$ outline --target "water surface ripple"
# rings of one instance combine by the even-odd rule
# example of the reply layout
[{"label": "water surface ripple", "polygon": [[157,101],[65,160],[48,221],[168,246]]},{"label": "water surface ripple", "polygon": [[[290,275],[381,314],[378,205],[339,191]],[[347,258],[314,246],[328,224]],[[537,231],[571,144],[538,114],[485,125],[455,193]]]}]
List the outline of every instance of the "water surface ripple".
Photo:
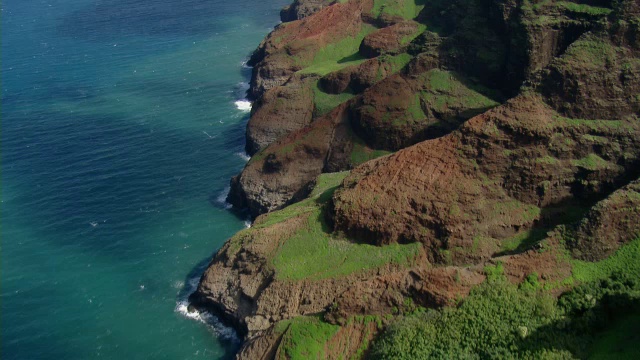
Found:
[{"label": "water surface ripple", "polygon": [[2,24],[1,193],[1,359],[211,359],[232,357],[237,345],[231,333],[204,314],[198,317],[210,325],[183,316],[185,298],[195,285],[209,256],[230,236],[245,224],[231,213],[213,200],[226,190],[228,179],[243,167],[244,126],[249,114],[234,104],[243,99],[248,73],[242,62],[277,21],[278,12],[289,0],[266,1],[244,0],[229,2],[217,0],[3,0],[1,7]]}]

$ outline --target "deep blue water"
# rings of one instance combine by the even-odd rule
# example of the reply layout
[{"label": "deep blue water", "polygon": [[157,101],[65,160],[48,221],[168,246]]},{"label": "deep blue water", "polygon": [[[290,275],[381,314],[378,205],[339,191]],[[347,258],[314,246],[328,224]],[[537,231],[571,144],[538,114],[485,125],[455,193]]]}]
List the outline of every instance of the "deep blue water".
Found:
[{"label": "deep blue water", "polygon": [[224,327],[187,318],[179,310],[212,253],[219,248],[226,239],[244,226],[244,221],[226,210],[222,201],[230,177],[243,167],[244,126],[249,113],[239,110],[233,102],[242,98],[250,70],[241,64],[278,20],[278,10],[290,0],[263,1],[177,0],[3,0],[2,5],[2,60],[0,252],[1,359],[213,359],[233,356],[238,340]]}]

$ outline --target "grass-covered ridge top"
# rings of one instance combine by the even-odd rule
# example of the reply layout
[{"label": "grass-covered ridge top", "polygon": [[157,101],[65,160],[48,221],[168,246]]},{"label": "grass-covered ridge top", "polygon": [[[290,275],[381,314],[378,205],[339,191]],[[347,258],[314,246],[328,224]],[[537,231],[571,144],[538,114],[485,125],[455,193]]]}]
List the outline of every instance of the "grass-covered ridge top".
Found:
[{"label": "grass-covered ridge top", "polygon": [[374,0],[374,5],[372,11],[372,15],[379,17],[384,15],[389,16],[397,16],[408,20],[416,18],[423,8],[427,0]]},{"label": "grass-covered ridge top", "polygon": [[298,72],[301,74],[309,74],[324,75],[341,69],[345,67],[358,64],[366,59],[359,54],[359,48],[361,43],[365,36],[376,30],[376,28],[367,24],[363,24],[359,33],[353,37],[347,37],[327,45],[319,49],[310,63],[306,64],[304,68]]},{"label": "grass-covered ridge top", "polygon": [[303,316],[279,322],[275,328],[276,332],[281,333],[282,338],[276,359],[292,359],[327,358],[325,346],[328,341],[337,333],[341,327],[323,322],[319,317]]},{"label": "grass-covered ridge top", "polygon": [[[346,348],[356,348],[355,354],[348,359],[362,359],[369,345],[369,341],[375,331],[379,330],[383,326],[380,317],[374,316],[353,316],[342,326],[331,324],[324,321],[318,316],[300,316],[278,322],[275,326],[275,332],[281,336],[281,340],[275,359],[305,360],[309,359],[346,358],[341,356]],[[345,333],[359,331],[363,336],[355,336],[345,337]]]},{"label": "grass-covered ridge top", "polygon": [[410,265],[412,261],[419,253],[420,245],[416,243],[403,245],[397,244],[384,247],[355,243],[341,237],[331,234],[324,220],[323,207],[330,198],[334,190],[338,187],[349,172],[344,172],[323,174],[318,177],[314,189],[307,199],[285,208],[268,214],[259,218],[252,229],[256,231],[280,223],[299,218],[303,219],[300,226],[296,226],[288,237],[282,240],[278,249],[274,252],[271,263],[275,271],[275,278],[283,280],[322,279],[339,277],[373,269],[392,264],[403,266]]}]

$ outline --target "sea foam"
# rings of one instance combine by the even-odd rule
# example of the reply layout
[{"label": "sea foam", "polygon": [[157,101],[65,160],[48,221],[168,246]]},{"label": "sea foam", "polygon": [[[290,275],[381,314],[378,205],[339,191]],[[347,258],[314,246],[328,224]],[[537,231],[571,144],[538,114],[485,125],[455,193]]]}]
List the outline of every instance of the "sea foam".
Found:
[{"label": "sea foam", "polygon": [[235,105],[237,109],[244,112],[248,112],[250,111],[252,107],[252,103],[249,101],[245,99],[241,100],[239,100],[235,101]]},{"label": "sea foam", "polygon": [[248,162],[250,159],[251,158],[247,153],[243,151],[244,152],[236,152],[235,155],[236,155],[242,159],[246,162]]},{"label": "sea foam", "polygon": [[185,317],[205,324],[215,335],[222,339],[236,343],[240,343],[241,340],[235,330],[222,324],[218,318],[212,314],[206,311],[202,311],[193,309],[189,312],[189,306],[188,295],[192,293],[196,290],[199,280],[199,276],[188,279],[187,284],[187,290],[183,293],[188,294],[177,300],[176,304],[175,311]]},{"label": "sea foam", "polygon": [[234,206],[225,200],[227,199],[227,198],[230,191],[230,187],[228,186],[224,188],[224,189],[216,198],[215,202],[221,205],[226,209],[230,209]]}]

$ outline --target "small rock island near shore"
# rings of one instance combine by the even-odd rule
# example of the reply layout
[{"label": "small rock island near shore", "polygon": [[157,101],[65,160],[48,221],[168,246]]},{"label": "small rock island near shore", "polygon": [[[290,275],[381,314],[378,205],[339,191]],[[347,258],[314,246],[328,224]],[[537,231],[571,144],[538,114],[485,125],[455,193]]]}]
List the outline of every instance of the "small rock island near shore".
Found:
[{"label": "small rock island near shore", "polygon": [[211,310],[237,329],[245,341],[237,356],[241,359],[488,359],[501,358],[548,359],[640,359],[640,259],[640,2],[633,0],[298,0],[281,11],[282,22],[264,39],[250,59],[253,70],[249,95],[254,102],[246,133],[247,152],[253,157],[232,181],[228,200],[237,208],[247,208],[256,222],[234,236],[214,256],[191,299],[195,307]]}]

